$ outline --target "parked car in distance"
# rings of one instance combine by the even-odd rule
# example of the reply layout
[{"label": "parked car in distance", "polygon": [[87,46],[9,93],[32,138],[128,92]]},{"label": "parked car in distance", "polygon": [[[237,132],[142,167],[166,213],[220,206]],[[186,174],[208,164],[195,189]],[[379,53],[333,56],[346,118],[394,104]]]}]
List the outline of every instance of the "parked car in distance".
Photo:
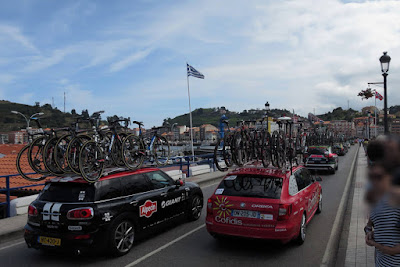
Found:
[{"label": "parked car in distance", "polygon": [[215,238],[226,236],[279,240],[284,243],[294,240],[300,245],[306,240],[306,227],[315,214],[322,212],[322,189],[320,184],[321,178],[312,176],[304,166],[295,167],[290,171],[273,168],[262,168],[252,167],[240,168],[228,174],[220,183],[212,196],[208,199],[207,206],[206,227],[208,232]]},{"label": "parked car in distance", "polygon": [[339,163],[337,154],[333,152],[331,146],[311,146],[307,148],[305,163],[305,167],[310,170],[326,170],[334,174],[338,167]]},{"label": "parked car in distance", "polygon": [[156,168],[145,168],[139,170],[118,172],[105,176],[93,184],[86,183],[81,177],[74,177],[56,178],[47,183],[37,199],[29,206],[27,223],[24,236],[28,247],[40,249],[57,249],[70,251],[77,254],[85,251],[98,250],[104,250],[118,256],[128,253],[136,240],[156,230],[180,219],[196,220],[200,217],[203,205],[203,192],[197,184],[179,180],[175,181],[164,172]]},{"label": "parked car in distance", "polygon": [[345,149],[342,144],[338,143],[337,143],[333,145],[332,148],[333,153],[337,154],[339,156],[344,156],[346,153]]}]

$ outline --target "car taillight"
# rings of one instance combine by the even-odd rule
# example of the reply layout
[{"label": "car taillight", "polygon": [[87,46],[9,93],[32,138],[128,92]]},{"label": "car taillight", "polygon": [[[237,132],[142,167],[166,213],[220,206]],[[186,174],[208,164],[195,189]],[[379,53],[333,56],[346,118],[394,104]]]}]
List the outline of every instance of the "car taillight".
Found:
[{"label": "car taillight", "polygon": [[280,204],[279,207],[278,221],[288,220],[292,212],[292,205],[290,204]]},{"label": "car taillight", "polygon": [[85,234],[83,235],[77,235],[72,238],[76,240],[80,240],[89,239],[90,238],[90,234]]},{"label": "car taillight", "polygon": [[211,198],[209,198],[207,202],[207,212],[208,214],[212,214],[212,206],[213,206]]},{"label": "car taillight", "polygon": [[83,220],[90,219],[94,217],[94,213],[93,208],[88,207],[86,208],[79,208],[68,211],[67,216],[68,219],[73,220]]},{"label": "car taillight", "polygon": [[36,207],[34,205],[30,204],[28,208],[28,216],[30,216],[34,217],[38,215],[38,211]]}]

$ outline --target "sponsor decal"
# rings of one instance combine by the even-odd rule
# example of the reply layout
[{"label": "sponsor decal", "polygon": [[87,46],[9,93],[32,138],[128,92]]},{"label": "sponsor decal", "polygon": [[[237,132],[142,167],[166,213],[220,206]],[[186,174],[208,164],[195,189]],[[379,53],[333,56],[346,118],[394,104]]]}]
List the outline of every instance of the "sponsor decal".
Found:
[{"label": "sponsor decal", "polygon": [[106,222],[110,221],[113,216],[109,214],[111,213],[107,212],[105,213],[104,214],[102,220],[106,221]]},{"label": "sponsor decal", "polygon": [[175,204],[181,202],[181,197],[178,197],[176,198],[164,201],[161,202],[161,208],[164,208]]},{"label": "sponsor decal", "polygon": [[79,201],[83,201],[84,200],[86,191],[80,191],[78,198]]},{"label": "sponsor decal", "polygon": [[272,205],[268,205],[256,204],[252,204],[252,206],[250,207],[256,208],[260,208],[273,209]]},{"label": "sponsor decal", "polygon": [[140,217],[144,217],[148,218],[152,216],[153,213],[157,212],[157,201],[155,201],[147,200],[144,204],[139,207],[139,209]]},{"label": "sponsor decal", "polygon": [[46,224],[47,228],[52,229],[57,229],[60,227],[57,225],[47,225]]},{"label": "sponsor decal", "polygon": [[276,227],[275,232],[284,232],[288,230],[285,228],[277,228]]},{"label": "sponsor decal", "polygon": [[215,219],[216,222],[225,224],[236,225],[242,225],[242,220],[236,218],[224,217],[216,216]]},{"label": "sponsor decal", "polygon": [[73,231],[81,231],[82,230],[82,226],[68,226],[68,230]]},{"label": "sponsor decal", "polygon": [[269,220],[273,220],[273,215],[271,214],[260,214],[260,219]]},{"label": "sponsor decal", "polygon": [[224,189],[222,188],[218,188],[215,192],[216,195],[219,195],[223,193],[224,191]]},{"label": "sponsor decal", "polygon": [[226,180],[234,180],[238,177],[235,175],[231,175],[233,176],[229,176],[224,179]]},{"label": "sponsor decal", "polygon": [[319,194],[314,194],[312,198],[309,202],[308,207],[308,212],[312,209],[313,205],[314,207],[316,203],[318,198],[319,198]]},{"label": "sponsor decal", "polygon": [[229,202],[226,197],[217,198],[219,197],[215,198],[218,199],[213,203],[217,206],[212,209],[216,211],[218,217],[220,217],[225,218],[230,215],[232,211],[230,208],[234,206],[233,204],[229,204]]}]

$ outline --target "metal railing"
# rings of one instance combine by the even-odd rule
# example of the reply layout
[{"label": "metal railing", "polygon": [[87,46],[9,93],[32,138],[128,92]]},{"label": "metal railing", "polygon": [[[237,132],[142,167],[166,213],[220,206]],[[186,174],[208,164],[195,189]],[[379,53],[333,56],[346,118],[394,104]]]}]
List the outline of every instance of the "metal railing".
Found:
[{"label": "metal railing", "polygon": [[[5,178],[6,182],[6,186],[4,189],[0,189],[0,193],[1,193],[5,192],[6,198],[6,202],[0,202],[0,206],[5,205],[6,205],[6,216],[7,218],[10,217],[10,213],[11,205],[10,207],[11,197],[11,191],[28,188],[33,187],[41,186],[45,185],[45,183],[35,184],[24,186],[14,187],[10,187],[10,178],[20,176],[19,174],[9,174],[11,175],[6,175],[0,176],[0,179]],[[30,173],[26,175],[36,174],[34,173]]]},{"label": "metal railing", "polygon": [[[173,161],[179,158],[179,163],[174,163],[163,167],[159,167],[160,169],[167,168],[175,166],[179,166],[179,168],[182,172],[186,174],[186,177],[190,177],[190,168],[191,164],[196,163],[196,165],[200,165],[207,164],[215,171],[215,167],[213,163],[213,157],[209,155],[204,155],[196,158],[203,158],[202,160],[194,161],[192,156],[177,157],[176,159],[172,159]],[[6,206],[6,218],[10,217],[11,205],[10,206],[11,198],[11,191],[23,189],[33,187],[42,186],[46,184],[44,183],[34,184],[30,185],[15,187],[10,187],[10,178],[20,176],[20,174],[11,174],[5,175],[0,176],[0,179],[6,179],[6,185],[4,189],[0,189],[0,194],[3,194],[5,191],[6,198],[6,202],[0,202],[0,206]],[[36,173],[29,173],[26,175],[31,175]],[[185,161],[182,160],[185,159]]]}]

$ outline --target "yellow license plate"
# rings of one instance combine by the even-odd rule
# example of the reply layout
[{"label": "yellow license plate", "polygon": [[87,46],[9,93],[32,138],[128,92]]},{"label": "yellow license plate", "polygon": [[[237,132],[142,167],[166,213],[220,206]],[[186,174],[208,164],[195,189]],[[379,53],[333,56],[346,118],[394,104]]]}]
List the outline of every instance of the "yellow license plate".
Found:
[{"label": "yellow license plate", "polygon": [[53,238],[49,237],[40,236],[38,241],[43,245],[50,246],[61,246],[61,239],[57,238]]}]

